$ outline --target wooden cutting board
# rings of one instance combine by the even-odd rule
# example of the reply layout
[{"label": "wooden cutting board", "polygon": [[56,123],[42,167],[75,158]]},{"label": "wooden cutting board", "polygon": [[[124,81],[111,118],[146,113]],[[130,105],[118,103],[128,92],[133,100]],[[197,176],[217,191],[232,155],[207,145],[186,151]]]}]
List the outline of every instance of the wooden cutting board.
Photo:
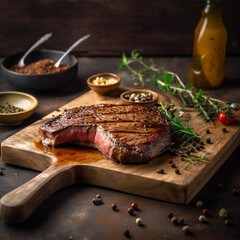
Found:
[{"label": "wooden cutting board", "polygon": [[[112,96],[104,97],[98,95],[94,92],[90,91],[74,100],[53,113],[50,114],[43,119],[29,126],[2,142],[2,158],[4,162],[40,171],[43,171],[40,174],[28,182],[2,197],[0,205],[0,214],[5,221],[11,223],[19,223],[27,219],[40,203],[57,190],[75,183],[82,184],[91,184],[151,198],[177,203],[187,204],[202,188],[231,154],[240,144],[240,135],[239,112],[235,117],[239,120],[232,126],[227,128],[227,133],[222,132],[223,125],[217,121],[215,126],[208,122],[207,124],[193,111],[184,111],[185,118],[190,119],[193,128],[195,132],[202,136],[202,141],[206,142],[206,138],[211,138],[212,144],[205,144],[205,148],[196,154],[204,156],[211,160],[207,164],[203,163],[192,164],[187,161],[183,161],[178,157],[164,153],[157,158],[147,164],[129,165],[119,164],[106,159],[96,150],[77,147],[51,148],[43,147],[40,141],[38,130],[43,121],[61,113],[65,110],[76,106],[89,105],[101,103],[120,103],[119,95],[125,89],[119,89],[119,91],[114,92]],[[166,95],[159,95],[159,100],[165,103],[178,103],[174,97],[170,97]],[[172,159],[180,171],[180,175],[175,173],[175,169],[170,167],[169,159]],[[156,171],[163,168],[166,174],[160,174]],[[210,130],[211,134],[206,134],[206,129]]]}]

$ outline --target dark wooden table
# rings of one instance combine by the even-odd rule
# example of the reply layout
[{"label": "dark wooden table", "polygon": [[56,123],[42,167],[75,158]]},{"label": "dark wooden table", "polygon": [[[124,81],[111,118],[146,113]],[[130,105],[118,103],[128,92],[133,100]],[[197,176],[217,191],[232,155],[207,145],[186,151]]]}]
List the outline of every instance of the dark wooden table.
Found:
[{"label": "dark wooden table", "polygon": [[[231,156],[215,175],[192,201],[189,205],[178,205],[146,198],[98,187],[81,185],[76,185],[60,190],[44,201],[28,220],[22,224],[15,226],[9,225],[0,220],[0,239],[16,239],[21,240],[30,239],[34,240],[47,239],[125,239],[124,231],[128,229],[133,239],[235,239],[239,239],[240,233],[240,197],[232,194],[232,188],[240,188],[240,146]],[[120,75],[122,79],[122,86],[134,87],[131,75],[126,71],[118,71],[121,58],[80,58],[79,63],[79,72],[78,79],[59,89],[42,93],[38,92],[26,91],[36,96],[40,102],[35,114],[21,125],[13,127],[0,127],[0,142],[21,129],[87,91],[88,87],[85,82],[88,76],[101,72],[113,72]],[[220,88],[210,92],[210,94],[227,101],[240,102],[240,57],[228,57],[226,63],[224,84]],[[0,168],[3,173],[0,177],[0,197],[36,176],[38,172],[6,164],[0,161]],[[179,74],[186,83],[188,70],[191,58],[173,58],[156,58],[156,64]],[[192,234],[186,236],[179,226],[173,225],[167,216],[170,211],[176,216],[182,217],[192,230]],[[136,226],[135,217],[129,216],[127,209],[132,202],[136,202],[141,210],[136,215],[144,220],[145,227]],[[220,208],[226,208],[233,221],[234,226],[226,226],[223,219],[218,216]],[[204,207],[209,210],[210,215],[206,224],[200,223],[198,219]],[[104,204],[100,206],[93,206],[92,199],[99,193],[103,198]],[[0,91],[19,90],[7,84],[0,79]],[[204,203],[203,208],[196,208],[195,204],[199,199]],[[119,209],[117,213],[111,209],[111,203],[116,203]],[[156,87],[148,83],[147,87],[157,91]]]}]

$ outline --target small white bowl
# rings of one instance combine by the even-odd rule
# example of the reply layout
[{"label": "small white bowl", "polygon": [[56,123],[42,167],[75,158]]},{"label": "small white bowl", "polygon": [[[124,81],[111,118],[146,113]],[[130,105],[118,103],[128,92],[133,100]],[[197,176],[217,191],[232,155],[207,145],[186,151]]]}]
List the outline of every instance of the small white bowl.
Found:
[{"label": "small white bowl", "polygon": [[0,105],[4,106],[8,103],[14,106],[25,109],[24,110],[24,111],[13,113],[0,113],[0,125],[5,126],[10,126],[17,125],[21,123],[33,114],[38,104],[38,100],[33,96],[29,94],[21,92],[9,91],[5,91],[7,92],[0,92]]}]

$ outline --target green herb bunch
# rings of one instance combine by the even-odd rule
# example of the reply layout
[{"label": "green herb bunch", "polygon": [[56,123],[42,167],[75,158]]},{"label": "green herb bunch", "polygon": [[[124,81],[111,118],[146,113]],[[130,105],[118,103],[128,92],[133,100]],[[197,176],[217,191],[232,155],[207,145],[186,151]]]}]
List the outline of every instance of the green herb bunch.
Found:
[{"label": "green herb bunch", "polygon": [[178,74],[165,70],[156,67],[154,62],[152,58],[150,58],[150,63],[149,65],[143,62],[143,58],[135,49],[131,53],[131,57],[128,59],[124,53],[122,56],[122,63],[119,69],[121,70],[126,67],[131,73],[135,79],[139,82],[139,86],[143,88],[147,79],[151,79],[152,82],[157,85],[160,91],[165,93],[169,93],[173,95],[177,96],[181,99],[183,107],[190,107],[194,108],[203,119],[207,122],[213,123],[212,121],[222,110],[228,106],[225,102],[212,97],[207,96],[202,89],[197,89],[190,84],[186,85],[182,82]]}]

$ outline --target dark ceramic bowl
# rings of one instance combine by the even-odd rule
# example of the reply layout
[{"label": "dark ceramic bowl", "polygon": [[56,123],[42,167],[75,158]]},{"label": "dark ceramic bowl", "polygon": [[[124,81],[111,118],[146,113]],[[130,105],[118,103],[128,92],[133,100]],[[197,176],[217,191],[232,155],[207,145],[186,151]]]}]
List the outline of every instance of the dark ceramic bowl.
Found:
[{"label": "dark ceramic bowl", "polygon": [[[25,89],[39,90],[54,89],[64,85],[68,82],[72,80],[77,76],[78,68],[78,64],[77,60],[73,55],[69,54],[62,61],[71,67],[66,70],[54,73],[44,74],[27,74],[19,73],[9,70],[9,68],[16,64],[24,53],[20,53],[6,58],[3,61],[1,65],[1,71],[3,80],[12,85],[18,88]],[[61,51],[49,50],[45,50],[43,51],[35,51],[29,54],[25,60],[25,65],[44,59],[50,59],[56,61],[65,53]]]}]

